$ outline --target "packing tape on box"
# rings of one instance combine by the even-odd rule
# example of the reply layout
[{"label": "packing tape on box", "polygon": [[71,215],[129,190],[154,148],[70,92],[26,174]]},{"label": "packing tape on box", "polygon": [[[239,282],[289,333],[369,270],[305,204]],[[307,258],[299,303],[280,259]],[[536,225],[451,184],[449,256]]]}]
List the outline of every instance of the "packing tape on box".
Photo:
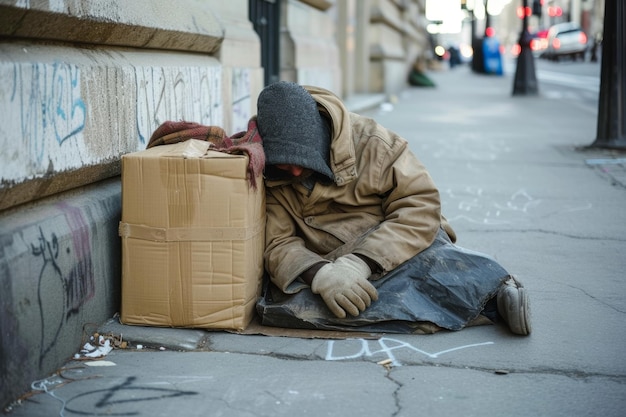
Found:
[{"label": "packing tape on box", "polygon": [[143,225],[139,225],[120,222],[119,227],[119,236],[126,238],[130,237],[144,240],[168,242],[185,241],[225,241],[248,240],[264,230],[265,224],[264,220],[260,220],[250,227],[186,227],[160,228]]}]

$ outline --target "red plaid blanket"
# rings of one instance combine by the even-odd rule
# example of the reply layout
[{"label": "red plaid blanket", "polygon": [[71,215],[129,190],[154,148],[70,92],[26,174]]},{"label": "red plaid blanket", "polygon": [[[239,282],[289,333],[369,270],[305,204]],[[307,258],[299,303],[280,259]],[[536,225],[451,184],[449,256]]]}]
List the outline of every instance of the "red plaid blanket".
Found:
[{"label": "red plaid blanket", "polygon": [[146,148],[162,145],[178,143],[190,139],[204,140],[210,142],[215,150],[232,154],[245,154],[249,156],[248,179],[252,187],[256,189],[256,178],[262,174],[265,164],[265,156],[262,144],[262,138],[258,132],[255,116],[249,120],[247,130],[235,134],[229,137],[222,127],[202,125],[194,122],[178,121],[167,121],[160,125],[152,135]]}]

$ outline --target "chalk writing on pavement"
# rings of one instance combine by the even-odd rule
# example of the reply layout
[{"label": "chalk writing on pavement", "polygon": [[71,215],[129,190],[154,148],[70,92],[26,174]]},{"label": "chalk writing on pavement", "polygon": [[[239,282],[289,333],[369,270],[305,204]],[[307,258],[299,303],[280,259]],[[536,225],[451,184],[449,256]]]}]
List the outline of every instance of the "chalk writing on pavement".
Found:
[{"label": "chalk writing on pavement", "polygon": [[[336,361],[354,359],[365,357],[384,356],[391,361],[392,366],[401,366],[401,364],[396,358],[394,354],[395,350],[405,349],[419,353],[431,358],[437,358],[444,354],[458,350],[495,344],[492,341],[465,345],[451,348],[433,353],[420,349],[407,342],[391,338],[384,337],[377,340],[352,339],[341,341],[342,346],[341,350],[345,352],[345,344],[357,345],[352,354],[338,354],[334,352],[337,350],[336,341],[332,340],[328,341],[327,352],[325,360],[330,361]],[[377,343],[379,346],[375,349],[370,348],[370,343]]]}]

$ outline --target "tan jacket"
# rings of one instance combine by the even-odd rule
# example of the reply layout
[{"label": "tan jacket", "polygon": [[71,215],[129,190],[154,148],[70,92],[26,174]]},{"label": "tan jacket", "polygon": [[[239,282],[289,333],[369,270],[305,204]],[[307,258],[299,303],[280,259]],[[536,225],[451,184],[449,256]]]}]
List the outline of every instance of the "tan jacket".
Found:
[{"label": "tan jacket", "polygon": [[301,185],[283,181],[266,181],[267,199],[266,249],[264,254],[265,266],[273,282],[286,293],[293,293],[305,286],[298,278],[300,274],[322,259],[332,259],[350,252],[365,255],[380,265],[384,273],[392,270],[431,245],[439,228],[443,227],[452,240],[456,239],[454,232],[441,214],[439,193],[426,169],[409,149],[406,140],[381,126],[371,119],[349,112],[335,94],[317,87],[306,87],[317,102],[321,112],[326,114],[332,121],[331,168],[335,176],[335,184],[328,185],[316,184],[311,192]]}]

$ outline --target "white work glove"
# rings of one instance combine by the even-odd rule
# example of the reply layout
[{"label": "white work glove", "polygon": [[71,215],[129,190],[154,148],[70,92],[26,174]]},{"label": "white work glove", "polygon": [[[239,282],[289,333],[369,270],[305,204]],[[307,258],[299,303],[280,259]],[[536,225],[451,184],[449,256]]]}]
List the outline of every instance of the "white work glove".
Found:
[{"label": "white work glove", "polygon": [[371,271],[366,262],[354,254],[349,254],[337,258],[334,262],[325,264],[315,275],[312,281],[311,288],[313,293],[320,294],[329,309],[339,318],[345,318],[347,313],[356,316],[370,306],[371,302],[378,299],[377,289],[368,281]]}]

